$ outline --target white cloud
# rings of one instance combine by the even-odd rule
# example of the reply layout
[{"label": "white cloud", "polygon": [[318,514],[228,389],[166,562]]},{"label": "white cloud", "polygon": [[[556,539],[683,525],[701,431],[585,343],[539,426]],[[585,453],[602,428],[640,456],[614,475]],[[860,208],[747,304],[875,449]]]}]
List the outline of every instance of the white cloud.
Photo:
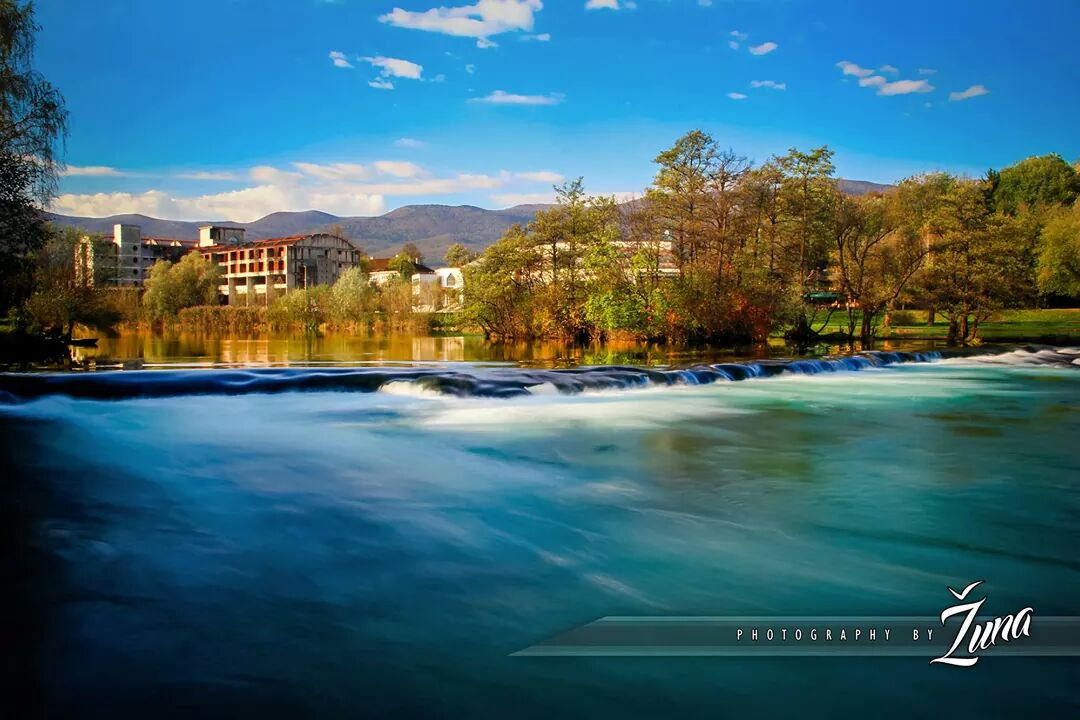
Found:
[{"label": "white cloud", "polygon": [[236,173],[227,172],[202,171],[196,171],[198,172],[184,173],[177,174],[176,177],[180,179],[206,181],[233,181],[241,179]]},{"label": "white cloud", "polygon": [[509,93],[502,90],[497,90],[482,98],[474,98],[472,102],[491,104],[510,105],[556,105],[562,103],[566,97],[561,94],[556,93],[548,95],[525,95]]},{"label": "white cloud", "polygon": [[740,42],[745,41],[749,37],[747,33],[744,33],[737,30],[733,30],[728,34]]},{"label": "white cloud", "polygon": [[403,178],[417,178],[428,174],[425,169],[413,163],[404,161],[384,161],[374,161],[373,166],[376,172],[380,174]]},{"label": "white cloud", "polygon": [[786,90],[786,83],[773,81],[774,80],[754,80],[749,84],[754,88],[765,88],[779,90]]},{"label": "white cloud", "polygon": [[344,53],[337,51],[329,51],[329,57],[335,67],[344,68],[351,68],[353,67],[348,61]]},{"label": "white cloud", "polygon": [[989,90],[984,86],[980,84],[972,86],[965,90],[960,92],[951,92],[949,95],[949,101],[960,101],[989,94]]},{"label": "white cloud", "polygon": [[[244,174],[253,180],[251,186],[227,192],[198,195],[178,195],[156,187],[140,193],[63,194],[56,198],[50,208],[54,212],[72,215],[100,217],[124,213],[140,213],[156,217],[189,220],[228,220],[250,222],[273,212],[316,209],[344,216],[379,214],[385,211],[387,197],[426,197],[483,191],[494,193],[516,182],[557,183],[565,179],[560,174],[547,170],[477,174],[463,173],[437,178],[420,166],[402,161],[381,160],[368,163],[333,162],[329,163],[293,162],[290,169],[268,166],[252,167]],[[554,201],[554,193],[495,193],[491,198],[504,205]]]},{"label": "white cloud", "polygon": [[534,13],[544,8],[542,0],[477,0],[476,4],[451,7],[439,7],[424,11],[413,11],[397,8],[379,17],[379,21],[399,27],[440,33],[461,37],[475,38],[479,48],[496,46],[489,38],[504,33],[521,31],[532,33],[535,23]]},{"label": "white cloud", "polygon": [[764,55],[775,51],[779,46],[774,42],[769,41],[757,46],[753,46],[749,48],[750,53],[754,55]]},{"label": "white cloud", "polygon": [[371,88],[386,90],[394,90],[395,88],[394,84],[387,80],[380,78],[369,81],[368,84]]},{"label": "white cloud", "polygon": [[77,166],[69,165],[60,173],[64,176],[79,176],[102,177],[117,177],[125,174],[115,168],[106,166]]},{"label": "white cloud", "polygon": [[563,182],[565,179],[563,175],[550,171],[534,171],[530,172],[523,172],[515,173],[514,178],[534,182],[550,183],[553,184]]},{"label": "white cloud", "polygon": [[363,57],[359,59],[369,63],[373,66],[380,69],[380,74],[384,77],[388,77],[412,79],[421,79],[423,67],[416,63],[401,59],[382,56],[374,57]]},{"label": "white cloud", "polygon": [[894,66],[886,64],[879,68],[879,72],[895,75],[899,74],[900,70]]},{"label": "white cloud", "polygon": [[251,179],[259,183],[270,184],[279,184],[290,183],[300,179],[303,176],[299,173],[284,171],[271,166],[257,166],[252,168],[249,172]]},{"label": "white cloud", "polygon": [[102,217],[119,214],[137,213],[155,217],[188,220],[230,220],[249,223],[275,211],[300,211],[316,208],[339,215],[368,215],[381,214],[386,209],[382,196],[336,192],[309,191],[301,188],[261,185],[231,192],[190,197],[175,197],[157,189],[139,193],[103,193],[79,195],[65,194],[56,198],[50,207],[53,212],[71,215]]},{"label": "white cloud", "polygon": [[936,69],[926,68],[919,68],[917,72],[921,75],[934,75],[937,71]]},{"label": "white cloud", "polygon": [[[882,96],[890,96],[932,92],[936,88],[925,79],[915,80],[900,80],[890,81],[882,75],[874,74],[873,70],[867,69],[849,61],[842,61],[836,64],[842,71],[845,76],[853,76],[858,78],[859,87],[871,87],[876,89],[876,94]],[[892,66],[884,66],[888,68]]]},{"label": "white cloud", "polygon": [[539,33],[541,34],[528,35],[524,35],[520,38],[523,41],[550,42],[552,36],[548,33]]},{"label": "white cloud", "polygon": [[471,174],[461,174],[446,178],[429,178],[403,182],[365,183],[344,187],[351,188],[354,192],[385,195],[438,195],[497,188],[503,186],[509,179],[509,174],[501,173],[497,175]]},{"label": "white cloud", "polygon": [[892,82],[887,82],[879,86],[876,94],[886,96],[932,92],[935,88],[925,80],[899,80]]},{"label": "white cloud", "polygon": [[726,95],[733,100],[743,100],[747,98],[747,95],[741,93],[735,92],[731,92]]},{"label": "white cloud", "polygon": [[849,61],[842,61],[835,64],[842,70],[844,75],[849,75],[863,78],[874,74],[873,70],[860,67],[859,65]]},{"label": "white cloud", "polygon": [[367,180],[374,174],[371,169],[361,164],[344,163],[321,164],[302,162],[294,162],[293,166],[306,175],[326,180],[336,181],[349,180]]},{"label": "white cloud", "polygon": [[585,10],[607,9],[615,11],[623,9],[633,9],[637,5],[631,0],[587,0],[585,4]]},{"label": "white cloud", "polygon": [[728,45],[732,50],[736,50],[739,49],[740,45],[737,41],[733,40],[729,40],[731,41],[728,41]]},{"label": "white cloud", "polygon": [[[140,193],[62,194],[49,207],[54,212],[72,215],[100,217],[124,213],[140,213],[156,217],[191,220],[228,220],[250,222],[273,212],[316,209],[340,215],[378,214],[385,211],[385,196],[431,196],[497,189],[516,179],[551,180],[562,177],[549,171],[487,174],[459,174],[447,177],[431,177],[427,171],[411,163],[396,161],[377,161],[370,164],[296,162],[292,165],[298,172],[267,166],[252,167],[248,173],[255,182],[253,186],[227,192],[194,196],[178,196],[157,188]],[[391,178],[384,181],[377,176]]]},{"label": "white cloud", "polygon": [[394,144],[399,147],[414,149],[420,149],[426,146],[425,142],[412,138],[404,137],[396,140]]},{"label": "white cloud", "polygon": [[713,0],[698,0],[698,5],[701,7],[711,7],[713,3]]},{"label": "white cloud", "polygon": [[475,73],[475,65],[473,64],[467,64],[466,63],[465,68],[466,73],[471,75]]}]

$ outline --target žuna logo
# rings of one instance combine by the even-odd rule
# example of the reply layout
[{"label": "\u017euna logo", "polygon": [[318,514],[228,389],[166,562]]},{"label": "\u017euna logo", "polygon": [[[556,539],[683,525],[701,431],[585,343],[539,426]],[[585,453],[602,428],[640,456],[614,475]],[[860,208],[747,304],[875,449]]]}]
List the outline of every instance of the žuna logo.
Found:
[{"label": "\u017euna logo", "polygon": [[[956,635],[948,651],[943,655],[930,661],[930,663],[941,663],[963,667],[971,667],[979,661],[978,653],[986,650],[995,645],[998,641],[1007,642],[1016,640],[1023,636],[1030,637],[1030,625],[1033,614],[1033,607],[1026,607],[1015,613],[982,622],[976,620],[982,606],[986,600],[985,596],[976,601],[964,602],[973,589],[980,585],[984,581],[977,581],[970,584],[960,593],[949,586],[950,593],[960,602],[942,611],[940,618],[943,626],[950,617],[958,616],[962,618]],[[963,651],[962,646],[966,638],[967,656],[955,656],[958,650]]]}]

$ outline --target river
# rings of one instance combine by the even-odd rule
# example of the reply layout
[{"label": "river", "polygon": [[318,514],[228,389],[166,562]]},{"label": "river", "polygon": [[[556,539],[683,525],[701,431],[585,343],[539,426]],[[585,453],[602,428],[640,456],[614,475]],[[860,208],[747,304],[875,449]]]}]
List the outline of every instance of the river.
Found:
[{"label": "river", "polygon": [[8,521],[26,545],[13,596],[27,618],[15,631],[26,702],[61,716],[198,717],[650,717],[801,716],[1075,715],[1080,706],[1080,662],[1075,658],[984,658],[973,669],[945,668],[924,658],[520,657],[512,654],[574,627],[608,615],[739,615],[936,616],[954,600],[945,589],[984,579],[988,604],[1004,612],[1031,605],[1038,615],[1080,615],[1080,352],[1002,349],[981,355],[883,354],[840,360],[767,361],[685,366],[658,351],[625,348],[615,359],[546,348],[528,358],[493,355],[467,338],[434,338],[383,347],[298,346],[270,339],[173,352],[100,346],[95,365],[156,370],[0,376],[0,418],[11,477]]}]

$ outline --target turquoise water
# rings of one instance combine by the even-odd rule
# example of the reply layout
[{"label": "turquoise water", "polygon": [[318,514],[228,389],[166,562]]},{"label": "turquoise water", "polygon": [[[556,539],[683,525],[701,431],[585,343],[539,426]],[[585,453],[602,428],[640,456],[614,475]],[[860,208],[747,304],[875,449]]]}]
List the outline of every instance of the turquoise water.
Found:
[{"label": "turquoise water", "polygon": [[[0,407],[10,463],[25,487],[26,531],[39,561],[21,577],[36,619],[25,629],[38,703],[61,714],[122,716],[651,717],[873,713],[886,716],[1075,714],[1080,702],[1080,658],[986,658],[969,670],[930,666],[927,658],[521,658],[510,653],[605,615],[938,615],[952,600],[945,589],[984,579],[991,608],[1006,612],[1031,604],[1040,615],[1080,615],[1080,354],[1019,353],[824,372],[788,372],[736,382],[650,381],[631,388],[558,392],[565,376],[529,375],[523,392],[507,397],[460,397],[461,377],[481,378],[483,388],[531,371],[452,365],[453,383],[413,377],[381,379],[377,391],[247,392],[251,380],[228,379],[233,395],[206,390],[104,400],[100,390],[47,391]],[[166,386],[170,375],[128,374],[141,387]]]}]

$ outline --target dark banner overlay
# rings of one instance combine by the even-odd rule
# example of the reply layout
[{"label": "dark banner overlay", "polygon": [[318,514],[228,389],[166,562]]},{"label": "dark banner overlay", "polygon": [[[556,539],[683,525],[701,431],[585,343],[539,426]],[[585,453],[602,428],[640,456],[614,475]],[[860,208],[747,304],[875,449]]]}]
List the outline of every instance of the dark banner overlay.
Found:
[{"label": "dark banner overlay", "polygon": [[517,652],[514,656],[883,656],[921,656],[930,659],[946,657],[947,664],[972,665],[971,659],[998,656],[1080,656],[1080,616],[1031,616],[1026,633],[1002,623],[1000,618],[978,616],[969,626],[954,618],[944,625],[939,617],[882,616],[878,617],[641,617],[607,616]]}]

